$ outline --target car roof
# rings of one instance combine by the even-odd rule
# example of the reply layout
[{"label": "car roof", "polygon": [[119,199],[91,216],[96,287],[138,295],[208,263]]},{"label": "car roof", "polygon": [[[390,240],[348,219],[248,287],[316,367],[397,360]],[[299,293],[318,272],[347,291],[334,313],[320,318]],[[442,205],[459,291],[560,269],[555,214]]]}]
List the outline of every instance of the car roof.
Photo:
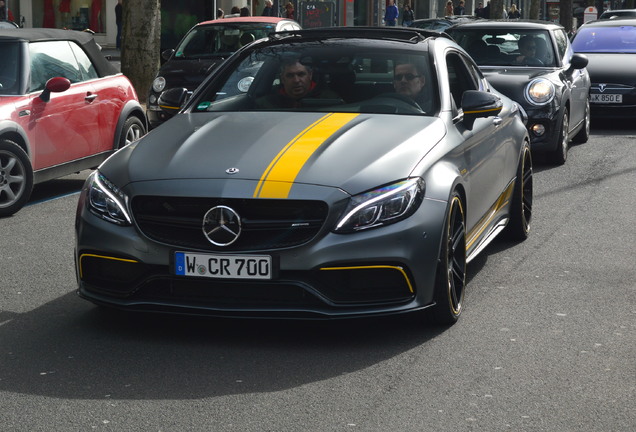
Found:
[{"label": "car roof", "polygon": [[606,15],[611,15],[616,13],[621,14],[631,14],[636,15],[636,9],[614,9],[612,10],[607,10],[602,13],[601,16]]},{"label": "car roof", "polygon": [[623,18],[617,17],[614,19],[607,19],[590,21],[584,24],[580,27],[586,26],[584,27],[611,27],[632,26],[636,26],[636,17],[628,17],[630,18],[625,17]]},{"label": "car roof", "polygon": [[541,29],[550,30],[564,28],[559,24],[546,21],[532,20],[513,21],[509,20],[476,20],[474,21],[461,22],[454,25],[452,29],[461,28],[493,28],[508,29],[512,28],[521,29]]},{"label": "car roof", "polygon": [[441,38],[453,40],[448,34],[441,32],[418,28],[410,27],[376,27],[356,26],[354,27],[337,27],[317,28],[289,31],[285,31],[271,34],[269,39],[281,39],[291,35],[295,37],[299,36],[303,37],[316,39],[341,38],[378,39],[393,40],[399,40],[414,43],[431,37],[436,38]]},{"label": "car roof", "polygon": [[248,17],[236,17],[224,18],[213,20],[206,21],[198,23],[197,25],[224,24],[229,23],[277,23],[282,21],[295,22],[295,21],[290,19],[278,17],[258,16],[252,16]]},{"label": "car roof", "polygon": [[15,29],[0,29],[0,42],[5,41],[22,41],[31,42],[54,41],[72,41],[80,45],[90,58],[94,65],[99,76],[113,75],[118,73],[117,69],[106,59],[90,33],[70,30],[37,28],[17,28]]}]

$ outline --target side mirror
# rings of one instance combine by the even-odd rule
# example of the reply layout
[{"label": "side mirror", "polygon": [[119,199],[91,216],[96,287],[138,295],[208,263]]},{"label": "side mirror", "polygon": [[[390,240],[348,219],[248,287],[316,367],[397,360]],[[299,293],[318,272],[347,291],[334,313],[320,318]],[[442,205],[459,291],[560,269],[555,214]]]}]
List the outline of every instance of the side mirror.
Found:
[{"label": "side mirror", "polygon": [[581,69],[587,66],[588,64],[588,58],[584,54],[574,53],[571,59],[571,68],[576,69]]},{"label": "side mirror", "polygon": [[64,92],[70,88],[71,82],[67,78],[61,77],[53,77],[46,82],[45,88],[41,95],[39,96],[44,102],[48,102],[50,99],[50,94],[54,92],[56,93],[60,92]]},{"label": "side mirror", "polygon": [[175,115],[178,111],[182,108],[186,101],[188,96],[188,90],[185,88],[172,88],[163,92],[160,96],[158,102],[159,107],[164,111],[171,116]]},{"label": "side mirror", "polygon": [[483,118],[497,115],[502,111],[503,104],[500,98],[495,94],[482,91],[472,90],[468,90],[463,93],[461,106],[464,116],[463,122],[468,129],[472,129],[474,122],[477,118]]},{"label": "side mirror", "polygon": [[174,49],[167,49],[162,52],[161,55],[162,58],[167,61],[173,55],[175,51]]}]

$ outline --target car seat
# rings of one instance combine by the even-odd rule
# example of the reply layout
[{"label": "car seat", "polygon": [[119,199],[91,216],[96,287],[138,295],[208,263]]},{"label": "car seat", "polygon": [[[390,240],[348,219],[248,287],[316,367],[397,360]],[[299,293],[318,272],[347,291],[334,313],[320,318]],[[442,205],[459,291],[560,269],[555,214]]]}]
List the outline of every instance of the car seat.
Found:
[{"label": "car seat", "polygon": [[486,43],[481,39],[479,39],[474,41],[468,46],[467,51],[472,58],[478,63],[479,63],[488,56],[488,48]]}]

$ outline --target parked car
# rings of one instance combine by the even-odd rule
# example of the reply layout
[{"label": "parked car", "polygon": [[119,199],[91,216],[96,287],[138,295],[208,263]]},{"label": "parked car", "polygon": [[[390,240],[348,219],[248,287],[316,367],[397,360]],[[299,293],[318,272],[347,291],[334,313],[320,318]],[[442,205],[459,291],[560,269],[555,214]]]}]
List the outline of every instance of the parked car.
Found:
[{"label": "parked car", "polygon": [[147,116],[151,128],[157,127],[175,114],[175,110],[159,108],[158,100],[162,93],[171,88],[186,88],[192,92],[203,80],[206,76],[224,60],[241,47],[255,40],[266,37],[270,32],[298,30],[302,27],[295,21],[283,18],[254,16],[252,17],[241,17],[227,18],[199,23],[190,30],[179,43],[176,49],[170,49],[163,52],[162,56],[166,61],[161,67],[157,74],[149,91],[147,102]]},{"label": "parked car", "polygon": [[0,216],[8,216],[18,211],[28,201],[34,184],[97,166],[116,150],[139,138],[146,132],[146,119],[132,84],[106,60],[90,34],[66,30],[44,29],[16,29],[0,30],[0,142]]},{"label": "parked car", "polygon": [[471,22],[476,20],[480,20],[484,19],[479,17],[468,15],[455,15],[453,16],[449,16],[437,18],[418,19],[413,21],[410,27],[411,27],[429,30],[440,31],[440,32],[444,31],[452,25],[464,22]]},{"label": "parked car", "polygon": [[[587,61],[586,56],[573,53],[567,34],[562,26],[553,23],[534,21],[486,21],[458,24],[447,30],[463,48],[469,52],[487,78],[497,89],[522,105],[529,116],[528,126],[533,151],[546,154],[549,161],[556,164],[562,164],[566,161],[570,141],[581,143],[588,141],[590,126],[590,115],[589,100],[590,78],[585,68]],[[531,53],[520,52],[527,41],[526,48],[535,51]]]},{"label": "parked car", "polygon": [[607,10],[601,13],[598,20],[603,20],[621,18],[636,18],[636,9],[618,9],[614,10]]},{"label": "parked car", "polygon": [[[532,162],[523,109],[490,86],[470,57],[446,34],[407,28],[340,27],[275,34],[235,53],[204,82],[175,117],[105,162],[87,181],[78,202],[75,252],[80,296],[98,304],[133,310],[253,317],[337,318],[392,314],[428,309],[438,322],[453,324],[462,312],[467,265],[503,228],[511,238],[522,240],[528,235],[532,210]],[[179,106],[189,92],[184,88],[164,92],[165,104]]]},{"label": "parked car", "polygon": [[589,60],[588,69],[591,79],[590,99],[593,117],[600,118],[636,118],[636,62],[636,18],[628,19],[622,19],[595,21],[586,23],[578,29],[572,43],[575,52],[586,55]]}]

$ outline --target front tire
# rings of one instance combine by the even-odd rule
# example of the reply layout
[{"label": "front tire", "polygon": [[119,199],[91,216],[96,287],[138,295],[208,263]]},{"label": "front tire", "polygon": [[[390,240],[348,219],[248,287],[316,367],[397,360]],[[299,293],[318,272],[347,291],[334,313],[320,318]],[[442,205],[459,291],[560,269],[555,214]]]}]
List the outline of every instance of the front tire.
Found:
[{"label": "front tire", "polygon": [[117,149],[123,148],[128,145],[142,137],[146,132],[145,127],[141,121],[136,116],[131,116],[125,122]]},{"label": "front tire", "polygon": [[589,98],[586,103],[584,122],[583,128],[577,133],[573,139],[573,143],[581,144],[585,143],[589,140],[591,125],[591,116]]},{"label": "front tire", "polygon": [[506,234],[508,238],[517,241],[523,241],[528,237],[530,230],[530,223],[532,215],[533,193],[533,174],[531,152],[528,145],[524,145],[522,152],[522,156],[518,167],[511,204],[510,216],[510,220],[506,228]]},{"label": "front tire", "polygon": [[559,137],[559,141],[556,149],[548,154],[548,158],[551,163],[555,165],[562,165],[566,162],[569,148],[569,112],[567,108],[564,108],[564,112],[562,118],[561,127]]},{"label": "front tire", "polygon": [[6,139],[0,139],[0,217],[5,217],[14,214],[26,204],[31,194],[33,186],[33,170],[28,156],[23,149],[14,142]]},{"label": "front tire", "polygon": [[465,216],[461,196],[455,191],[451,197],[445,223],[435,284],[435,305],[431,311],[431,317],[436,324],[451,325],[457,322],[463,309],[463,301],[466,284],[466,237]]}]

